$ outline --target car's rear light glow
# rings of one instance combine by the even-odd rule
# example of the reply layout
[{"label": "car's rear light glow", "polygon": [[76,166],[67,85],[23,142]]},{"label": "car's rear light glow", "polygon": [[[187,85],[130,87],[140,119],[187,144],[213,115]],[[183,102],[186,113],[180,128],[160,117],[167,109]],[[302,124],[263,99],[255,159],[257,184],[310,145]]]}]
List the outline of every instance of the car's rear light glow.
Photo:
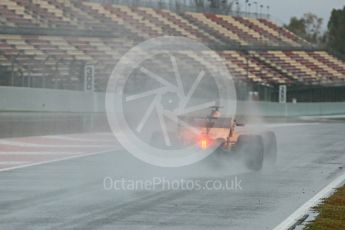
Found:
[{"label": "car's rear light glow", "polygon": [[208,144],[207,140],[206,139],[202,139],[201,142],[201,147],[202,149],[206,149]]},{"label": "car's rear light glow", "polygon": [[197,142],[200,148],[204,150],[205,149],[209,148],[212,144],[212,140],[206,135],[203,135],[199,137]]}]

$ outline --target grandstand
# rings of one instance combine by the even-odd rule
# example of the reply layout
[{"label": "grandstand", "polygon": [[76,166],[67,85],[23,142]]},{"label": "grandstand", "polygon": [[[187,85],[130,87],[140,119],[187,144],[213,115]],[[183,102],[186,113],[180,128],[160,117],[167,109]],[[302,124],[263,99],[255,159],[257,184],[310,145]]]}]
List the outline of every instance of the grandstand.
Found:
[{"label": "grandstand", "polygon": [[[289,86],[289,100],[296,97],[298,101],[311,101],[344,100],[345,62],[324,50],[317,48],[266,18],[254,18],[195,12],[176,12],[160,9],[109,4],[102,4],[91,1],[68,0],[0,0],[0,85],[53,88],[81,90],[83,71],[85,64],[93,64],[95,68],[96,83],[95,90],[104,91],[109,76],[116,62],[127,50],[140,42],[153,37],[167,35],[187,37],[201,42],[217,51],[235,77],[236,83],[241,89],[245,88],[245,93],[240,94],[240,99],[245,99],[248,91],[258,91],[262,100],[276,100],[277,88],[281,84]],[[341,92],[336,98],[332,96],[335,90]]]}]

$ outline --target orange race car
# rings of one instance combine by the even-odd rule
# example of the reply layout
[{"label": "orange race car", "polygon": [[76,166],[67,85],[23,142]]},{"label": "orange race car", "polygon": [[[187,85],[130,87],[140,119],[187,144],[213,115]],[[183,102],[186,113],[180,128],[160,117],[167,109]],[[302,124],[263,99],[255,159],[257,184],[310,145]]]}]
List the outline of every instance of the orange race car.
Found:
[{"label": "orange race car", "polygon": [[184,126],[179,126],[178,139],[185,144],[191,143],[196,141],[200,149],[205,149],[213,147],[216,145],[216,154],[231,154],[242,159],[247,167],[252,170],[260,170],[264,164],[275,164],[277,157],[277,147],[276,136],[272,131],[268,131],[258,134],[251,134],[246,131],[243,124],[237,123],[235,119],[224,117],[222,117],[220,111],[221,106],[212,106],[210,114],[205,117],[180,117],[180,119],[189,124],[189,125],[198,129],[198,134],[191,132],[189,128],[184,128]]}]

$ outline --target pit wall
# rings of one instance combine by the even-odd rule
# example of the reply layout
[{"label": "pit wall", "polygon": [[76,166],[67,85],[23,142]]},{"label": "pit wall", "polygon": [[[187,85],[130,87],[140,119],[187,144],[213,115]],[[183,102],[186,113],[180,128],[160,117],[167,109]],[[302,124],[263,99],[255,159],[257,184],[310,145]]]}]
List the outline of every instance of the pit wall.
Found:
[{"label": "pit wall", "polygon": [[15,87],[6,87],[0,86],[0,111],[5,112],[9,111],[14,112],[65,112],[69,113],[104,112],[104,99],[105,95],[101,93],[97,93],[77,91],[33,88]]},{"label": "pit wall", "polygon": [[316,103],[290,103],[282,104],[271,102],[245,102],[243,101],[238,103],[237,114],[244,115],[256,116],[273,117],[285,117],[308,116],[314,116],[337,115],[345,115],[345,102],[338,102]]},{"label": "pit wall", "polygon": [[[43,89],[15,87],[6,87],[0,86],[0,112],[48,112],[71,113],[103,113],[105,110],[105,93],[97,93],[65,90]],[[237,104],[237,114],[242,115],[275,117],[284,116],[311,116],[334,115],[345,115],[345,102],[323,103],[294,103],[281,104],[270,102],[257,102],[239,101]]]}]

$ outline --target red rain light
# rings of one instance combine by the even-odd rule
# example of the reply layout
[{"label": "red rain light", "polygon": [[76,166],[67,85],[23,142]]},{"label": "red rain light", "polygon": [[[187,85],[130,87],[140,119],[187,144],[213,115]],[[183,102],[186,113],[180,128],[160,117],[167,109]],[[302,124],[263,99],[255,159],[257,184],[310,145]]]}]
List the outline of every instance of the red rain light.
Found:
[{"label": "red rain light", "polygon": [[205,136],[202,136],[198,138],[198,143],[200,148],[202,149],[206,149],[211,145],[211,141],[209,137]]}]

